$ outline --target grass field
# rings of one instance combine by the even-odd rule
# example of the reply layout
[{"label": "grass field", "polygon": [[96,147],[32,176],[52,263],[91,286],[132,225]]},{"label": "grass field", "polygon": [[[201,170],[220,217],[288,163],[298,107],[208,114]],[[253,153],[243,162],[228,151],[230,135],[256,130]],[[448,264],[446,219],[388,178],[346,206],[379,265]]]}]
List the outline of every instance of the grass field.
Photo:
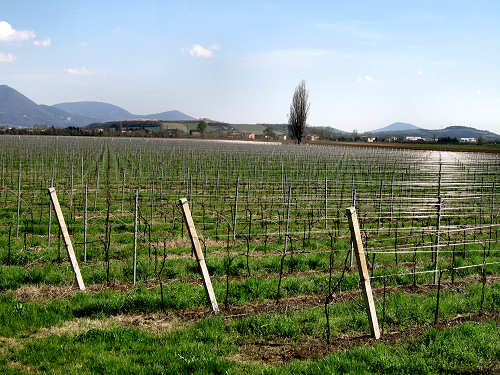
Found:
[{"label": "grass field", "polygon": [[[0,373],[169,373],[260,373],[455,373],[494,372],[500,370],[500,300],[498,231],[500,158],[497,154],[336,146],[245,144],[184,140],[2,136],[0,140]],[[369,328],[344,209],[354,205],[358,213],[379,322],[384,334],[379,342],[369,337]],[[188,199],[221,312],[215,317],[210,310],[178,202],[183,197]],[[46,190],[52,185],[56,188],[87,290],[78,291]],[[137,245],[136,285],[133,281],[134,241]],[[441,274],[439,286],[433,281]]]}]

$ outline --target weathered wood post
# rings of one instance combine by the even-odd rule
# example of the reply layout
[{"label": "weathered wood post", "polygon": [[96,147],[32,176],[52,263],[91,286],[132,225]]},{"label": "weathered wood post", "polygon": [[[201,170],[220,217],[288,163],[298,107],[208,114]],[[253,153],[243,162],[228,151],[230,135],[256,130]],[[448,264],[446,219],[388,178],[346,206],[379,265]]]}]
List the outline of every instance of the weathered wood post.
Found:
[{"label": "weathered wood post", "polygon": [[355,207],[350,207],[346,209],[351,233],[351,239],[357,261],[360,278],[360,282],[367,312],[372,337],[376,339],[380,339],[380,331],[371,287],[362,240],[360,230],[358,219]]},{"label": "weathered wood post", "polygon": [[51,201],[55,211],[59,226],[60,230],[63,235],[64,240],[69,259],[74,272],[76,281],[80,290],[85,290],[84,282],[82,278],[77,260],[74,252],[69,234],[66,225],[63,214],[61,210],[55,189],[51,187],[48,190]]},{"label": "weathered wood post", "polygon": [[219,311],[219,310],[214,292],[204,257],[199,240],[193,220],[191,214],[188,201],[186,198],[179,199],[182,206],[183,212],[184,217],[191,241],[202,275],[205,289],[211,305],[212,310],[216,315]]}]

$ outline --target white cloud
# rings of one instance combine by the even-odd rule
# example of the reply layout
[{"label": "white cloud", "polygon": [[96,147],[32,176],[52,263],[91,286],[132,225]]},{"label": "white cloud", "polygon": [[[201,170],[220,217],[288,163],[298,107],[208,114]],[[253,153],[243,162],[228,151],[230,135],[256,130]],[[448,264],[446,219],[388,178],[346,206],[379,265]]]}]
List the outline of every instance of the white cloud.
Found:
[{"label": "white cloud", "polygon": [[15,30],[8,22],[4,21],[0,21],[0,42],[17,42],[29,40],[35,38],[36,34],[32,31],[28,30]]},{"label": "white cloud", "polygon": [[363,78],[367,81],[371,82],[372,80],[373,82],[373,77],[369,76],[370,75],[365,75]]},{"label": "white cloud", "polygon": [[216,43],[212,44],[209,48],[210,50],[215,51],[220,49],[220,45]]},{"label": "white cloud", "polygon": [[51,45],[51,39],[49,38],[46,39],[41,41],[39,40],[35,40],[33,43],[35,46],[48,47]]},{"label": "white cloud", "polygon": [[209,58],[213,56],[213,51],[204,47],[203,46],[199,44],[195,44],[189,49],[188,50],[189,55],[194,57]]},{"label": "white cloud", "polygon": [[88,46],[88,42],[80,42],[79,45],[81,47],[87,47]]},{"label": "white cloud", "polygon": [[68,74],[84,76],[93,75],[94,73],[90,71],[84,66],[80,67],[82,68],[66,68],[65,70]]},{"label": "white cloud", "polygon": [[10,53],[5,54],[0,52],[0,63],[3,62],[7,63],[11,63],[11,62],[15,61],[15,56]]},{"label": "white cloud", "polygon": [[423,76],[424,75],[423,71],[419,70],[418,72],[417,70],[417,75],[419,76]]}]

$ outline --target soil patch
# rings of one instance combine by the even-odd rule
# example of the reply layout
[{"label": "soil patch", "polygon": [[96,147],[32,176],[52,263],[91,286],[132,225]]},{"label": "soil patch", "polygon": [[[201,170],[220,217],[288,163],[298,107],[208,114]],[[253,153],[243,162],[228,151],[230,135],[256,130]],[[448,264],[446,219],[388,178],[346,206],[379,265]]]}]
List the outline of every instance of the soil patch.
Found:
[{"label": "soil patch", "polygon": [[[299,344],[287,340],[255,341],[250,340],[241,345],[239,353],[230,359],[242,363],[264,363],[270,365],[277,365],[286,363],[295,360],[314,360],[322,358],[330,353],[362,345],[368,346],[376,342],[380,342],[392,344],[397,343],[406,338],[415,336],[432,327],[430,326],[421,326],[413,328],[408,328],[385,333],[380,340],[376,340],[368,335],[359,333],[334,338],[329,346],[324,339],[310,337],[301,339]],[[465,322],[479,322],[488,320],[493,318],[500,323],[500,313],[496,312],[491,314],[478,313],[466,316],[458,315],[455,317],[447,319],[442,319],[435,328],[442,329],[455,326]]]}]

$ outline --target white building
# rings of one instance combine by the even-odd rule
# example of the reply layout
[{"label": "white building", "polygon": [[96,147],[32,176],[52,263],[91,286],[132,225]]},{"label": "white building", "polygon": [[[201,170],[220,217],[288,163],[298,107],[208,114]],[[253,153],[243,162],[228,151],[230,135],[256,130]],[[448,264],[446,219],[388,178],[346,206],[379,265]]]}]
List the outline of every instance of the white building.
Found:
[{"label": "white building", "polygon": [[425,140],[421,137],[415,136],[409,136],[405,137],[405,140],[411,142],[421,141]]},{"label": "white building", "polygon": [[477,138],[460,138],[460,142],[463,143],[477,143]]}]

